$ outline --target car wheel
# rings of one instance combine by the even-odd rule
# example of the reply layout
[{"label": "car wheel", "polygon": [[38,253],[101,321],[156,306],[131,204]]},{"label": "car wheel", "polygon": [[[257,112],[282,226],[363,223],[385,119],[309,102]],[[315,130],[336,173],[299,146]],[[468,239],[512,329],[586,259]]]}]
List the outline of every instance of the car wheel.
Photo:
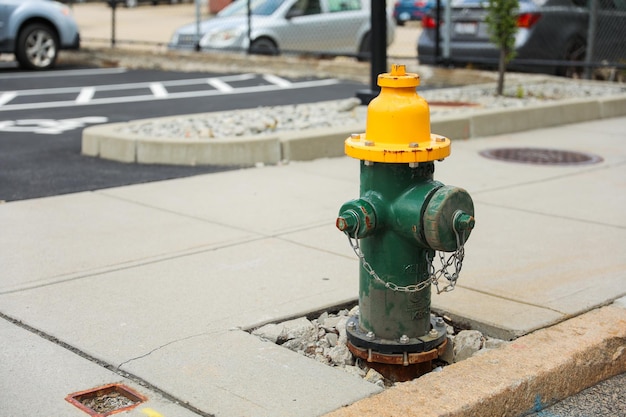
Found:
[{"label": "car wheel", "polygon": [[274,41],[265,37],[254,40],[250,46],[250,53],[254,54],[265,55],[279,55],[279,51],[277,46]]},{"label": "car wheel", "polygon": [[[576,37],[569,42],[564,56],[564,60],[569,61],[584,61],[586,53],[586,43],[581,37]],[[557,70],[557,75],[566,76],[564,77],[581,79],[584,71],[583,67],[573,65],[569,65],[564,67],[559,67]]]},{"label": "car wheel", "polygon": [[56,33],[48,25],[37,23],[24,27],[19,33],[17,40],[15,52],[16,58],[20,66],[28,69],[37,70],[47,69],[54,66],[58,55],[59,43]]},{"label": "car wheel", "polygon": [[405,21],[400,19],[396,19],[396,22],[397,26],[403,26],[405,25]]},{"label": "car wheel", "polygon": [[363,38],[360,45],[358,53],[357,60],[361,62],[365,62],[370,61],[371,57],[371,34],[368,32]]}]

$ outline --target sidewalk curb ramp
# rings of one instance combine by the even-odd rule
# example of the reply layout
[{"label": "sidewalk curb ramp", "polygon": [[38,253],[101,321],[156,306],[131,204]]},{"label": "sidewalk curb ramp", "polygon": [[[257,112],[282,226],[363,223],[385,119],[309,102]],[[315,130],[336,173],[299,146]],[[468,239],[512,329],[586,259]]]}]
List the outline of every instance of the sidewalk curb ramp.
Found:
[{"label": "sidewalk curb ramp", "polygon": [[[338,128],[322,128],[255,136],[212,139],[207,140],[154,137],[119,133],[125,125],[147,122],[153,119],[144,119],[127,122],[93,126],[84,129],[82,139],[82,151],[84,155],[128,163],[186,165],[231,165],[250,166],[257,163],[274,164],[284,161],[304,161],[327,157],[344,156],[344,140],[353,133],[364,132],[364,125],[359,124]],[[478,110],[470,114],[456,116],[444,115],[431,117],[431,130],[454,140],[468,139],[517,132],[626,115],[626,94],[607,97],[584,99],[571,99],[521,108],[497,110]],[[177,119],[181,116],[162,118],[158,120]]]},{"label": "sidewalk curb ramp", "polygon": [[444,367],[441,372],[433,372],[411,381],[399,384],[382,392],[325,415],[325,417],[469,417],[515,417],[544,408],[613,376],[626,372],[626,298],[622,299],[610,305],[593,310],[555,325],[521,337],[498,349],[490,350],[460,362]]}]

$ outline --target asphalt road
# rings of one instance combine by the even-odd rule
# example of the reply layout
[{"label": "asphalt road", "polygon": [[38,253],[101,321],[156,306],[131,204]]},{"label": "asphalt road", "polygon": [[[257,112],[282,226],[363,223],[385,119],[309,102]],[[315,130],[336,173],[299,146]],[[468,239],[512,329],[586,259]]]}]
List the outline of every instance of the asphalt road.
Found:
[{"label": "asphalt road", "polygon": [[11,201],[78,192],[240,168],[211,166],[184,167],[161,165],[143,165],[119,163],[81,155],[81,132],[84,127],[99,123],[111,123],[146,118],[277,105],[293,104],[354,97],[356,91],[367,86],[358,83],[334,80],[302,79],[283,79],[271,75],[192,73],[139,70],[58,67],[55,71],[33,72],[20,71],[10,64],[0,65],[0,201]]},{"label": "asphalt road", "polygon": [[549,407],[544,407],[541,403],[541,398],[537,402],[537,411],[531,414],[525,415],[528,417],[621,417],[626,416],[626,374],[621,374],[600,383],[562,401]]}]

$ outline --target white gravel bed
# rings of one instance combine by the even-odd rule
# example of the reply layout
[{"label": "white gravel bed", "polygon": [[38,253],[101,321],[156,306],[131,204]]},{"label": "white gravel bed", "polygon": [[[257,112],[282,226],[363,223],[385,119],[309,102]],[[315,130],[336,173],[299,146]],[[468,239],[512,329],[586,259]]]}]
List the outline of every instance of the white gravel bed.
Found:
[{"label": "white gravel bed", "polygon": [[[279,132],[317,128],[364,124],[366,115],[365,109],[355,97],[347,99],[317,103],[281,106],[263,107],[225,112],[196,114],[171,118],[131,122],[119,128],[119,133],[138,135],[145,137],[164,138],[187,140],[207,140],[242,136],[271,135]],[[496,108],[518,108],[565,99],[603,97],[626,93],[626,85],[614,83],[578,82],[566,79],[562,82],[554,81],[526,84],[508,85],[504,96],[496,96],[494,84],[430,90],[417,90],[431,105],[431,115],[446,114],[458,114]]]}]

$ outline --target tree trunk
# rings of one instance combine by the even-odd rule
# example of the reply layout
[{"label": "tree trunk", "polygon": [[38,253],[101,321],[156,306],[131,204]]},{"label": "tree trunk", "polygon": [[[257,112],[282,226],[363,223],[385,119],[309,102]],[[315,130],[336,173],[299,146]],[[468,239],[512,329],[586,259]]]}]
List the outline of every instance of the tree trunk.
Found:
[{"label": "tree trunk", "polygon": [[497,90],[497,95],[501,95],[503,94],[504,86],[504,79],[506,67],[506,60],[507,52],[504,47],[500,49],[499,68],[499,72]]}]

